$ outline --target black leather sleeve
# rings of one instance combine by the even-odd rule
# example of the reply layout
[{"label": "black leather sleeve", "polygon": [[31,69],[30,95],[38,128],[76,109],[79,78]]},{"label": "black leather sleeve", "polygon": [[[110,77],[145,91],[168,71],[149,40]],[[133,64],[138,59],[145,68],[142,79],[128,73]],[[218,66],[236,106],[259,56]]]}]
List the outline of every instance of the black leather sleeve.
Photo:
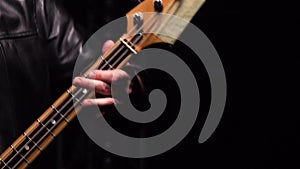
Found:
[{"label": "black leather sleeve", "polygon": [[54,86],[53,92],[58,94],[62,90],[67,87],[71,84],[71,79],[75,62],[78,56],[82,46],[83,38],[79,32],[73,20],[63,8],[61,2],[54,0],[39,0],[37,6],[37,15],[38,32],[41,37],[45,38],[47,44],[49,49],[50,55],[49,59],[50,65],[50,75],[52,86]]}]

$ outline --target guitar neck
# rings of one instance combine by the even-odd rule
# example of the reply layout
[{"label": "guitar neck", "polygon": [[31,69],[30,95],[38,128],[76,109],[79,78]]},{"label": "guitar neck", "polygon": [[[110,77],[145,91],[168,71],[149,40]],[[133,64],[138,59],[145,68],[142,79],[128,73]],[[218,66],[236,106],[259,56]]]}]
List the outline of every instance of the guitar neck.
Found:
[{"label": "guitar neck", "polygon": [[0,166],[4,168],[18,168],[22,169],[27,167],[54,139],[67,125],[76,115],[75,109],[71,106],[74,102],[69,98],[73,96],[72,91],[76,88],[70,87],[66,92],[41,115],[31,126],[2,153],[1,156]]},{"label": "guitar neck", "polygon": [[[38,119],[34,121],[26,131],[20,136],[1,154],[0,159],[0,169],[11,169],[15,168],[20,169],[24,169],[36,159],[45,149],[63,130],[74,118],[76,116],[76,112],[79,112],[81,108],[81,101],[86,98],[91,97],[94,93],[90,90],[74,86],[72,86],[64,92]],[[110,58],[112,53],[118,49],[122,46],[123,42],[119,41],[114,45],[114,47],[107,52],[103,56],[99,57],[95,63],[82,75],[86,77],[90,71],[97,69],[105,70],[108,69],[119,68],[123,66],[130,57],[132,52],[131,53],[129,48],[126,56],[120,59],[115,60]]]},{"label": "guitar neck", "polygon": [[[156,4],[153,8],[153,0],[145,0],[128,13],[128,32],[133,29],[134,34],[129,33],[122,38],[110,49],[93,64],[86,72],[83,76],[86,77],[90,71],[97,69],[103,70],[120,68],[126,63],[133,53],[136,53],[145,47],[152,44],[164,42],[167,43],[174,43],[177,36],[179,36],[187,24],[187,22],[178,23],[176,20],[170,23],[168,17],[160,17],[159,13],[166,13],[175,15],[183,18],[187,21],[191,19],[204,2],[204,0],[164,0],[163,4],[155,0]],[[94,93],[86,89],[72,86],[62,94],[60,98],[56,101],[20,136],[0,155],[0,169],[24,169],[52,142],[57,135],[61,133],[66,126],[73,120],[77,113],[81,108],[81,101],[85,98],[90,97]],[[141,16],[139,24],[135,24],[134,20],[139,20],[139,18],[131,17],[140,12],[150,12],[155,13],[148,16],[144,15],[144,24]],[[176,36],[170,39],[164,36],[159,36],[159,34],[164,35],[164,34],[169,35],[166,31]],[[155,33],[147,34],[142,32],[153,31],[152,28],[156,28]],[[141,22],[141,28],[139,26]],[[139,30],[143,28],[143,31]]]}]

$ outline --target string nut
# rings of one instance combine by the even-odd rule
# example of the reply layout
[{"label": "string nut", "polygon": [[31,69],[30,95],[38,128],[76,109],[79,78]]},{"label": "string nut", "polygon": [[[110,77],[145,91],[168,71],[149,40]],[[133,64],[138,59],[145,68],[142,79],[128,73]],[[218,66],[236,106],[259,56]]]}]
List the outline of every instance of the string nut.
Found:
[{"label": "string nut", "polygon": [[155,11],[158,12],[162,12],[163,8],[162,0],[154,0],[153,4],[154,6]]}]

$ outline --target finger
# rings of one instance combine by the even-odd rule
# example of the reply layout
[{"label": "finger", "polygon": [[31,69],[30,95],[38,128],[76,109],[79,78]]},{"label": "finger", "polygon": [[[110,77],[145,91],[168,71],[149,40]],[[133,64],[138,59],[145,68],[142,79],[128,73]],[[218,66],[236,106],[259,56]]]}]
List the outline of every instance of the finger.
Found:
[{"label": "finger", "polygon": [[94,105],[95,107],[95,105],[102,106],[111,105],[115,103],[115,100],[112,98],[99,98],[97,99],[85,99],[82,103],[83,106],[90,106]]},{"label": "finger", "polygon": [[107,95],[111,95],[111,91],[110,86],[106,83],[102,81],[90,79],[85,78],[81,77],[76,77],[73,82],[76,85],[93,90],[95,90],[95,92],[100,94]]},{"label": "finger", "polygon": [[110,48],[114,45],[114,42],[111,40],[107,40],[104,44],[102,48],[102,52],[103,54]]},{"label": "finger", "polygon": [[122,79],[128,78],[129,80],[129,75],[124,71],[120,69],[117,69],[113,70],[95,70],[89,73],[88,77],[92,79],[94,79],[104,81],[108,83],[111,83],[119,80]]}]

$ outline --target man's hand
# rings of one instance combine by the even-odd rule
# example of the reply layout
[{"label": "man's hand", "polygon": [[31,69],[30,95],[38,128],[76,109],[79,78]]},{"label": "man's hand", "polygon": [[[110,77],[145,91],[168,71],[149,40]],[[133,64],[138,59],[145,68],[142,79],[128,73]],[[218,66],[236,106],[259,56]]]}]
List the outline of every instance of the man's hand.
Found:
[{"label": "man's hand", "polygon": [[[117,101],[113,98],[109,96],[111,96],[111,91],[110,84],[119,80],[124,79],[129,79],[129,75],[124,71],[119,69],[114,69],[116,70],[95,70],[90,73],[89,74],[87,78],[81,77],[76,77],[73,82],[74,85],[90,89],[90,90],[94,90],[96,93],[101,94],[108,97],[106,97],[93,99],[86,99],[82,102],[83,106],[97,105],[101,106],[114,104]],[[102,51],[104,53],[115,44],[110,40],[105,42],[103,46]]]}]

